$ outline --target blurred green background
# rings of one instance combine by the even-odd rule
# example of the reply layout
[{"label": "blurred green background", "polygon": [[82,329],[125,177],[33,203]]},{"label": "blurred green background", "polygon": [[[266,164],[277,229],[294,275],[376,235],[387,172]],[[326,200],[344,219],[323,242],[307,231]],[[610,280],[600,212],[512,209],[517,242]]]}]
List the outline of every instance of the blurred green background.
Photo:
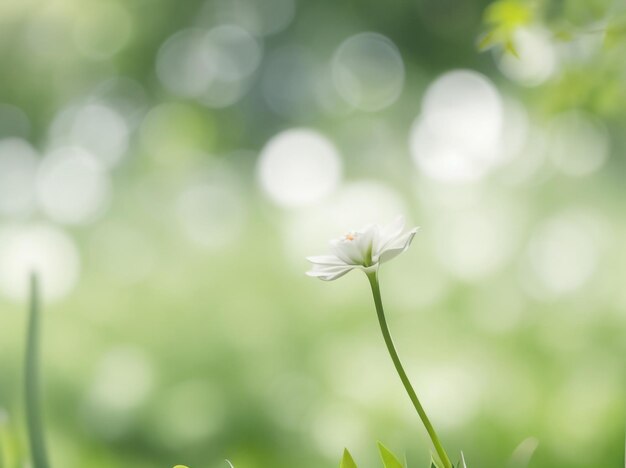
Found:
[{"label": "blurred green background", "polygon": [[0,8],[0,445],[9,468],[25,451],[21,386],[27,272],[34,267],[41,273],[46,301],[43,350],[45,411],[52,462],[55,467],[224,467],[226,457],[238,468],[336,466],[345,445],[363,467],[377,467],[376,440],[407,456],[412,466],[427,466],[429,443],[386,354],[365,277],[354,273],[330,285],[305,277],[306,255],[325,253],[328,239],[371,222],[386,222],[401,213],[421,229],[410,251],[381,270],[382,291],[397,347],[448,452],[464,451],[470,468],[523,467],[552,467],[622,467],[624,454],[626,320],[625,169],[626,67],[620,1],[535,1],[528,22],[510,32],[519,58],[497,47],[479,54],[476,40],[491,27],[482,20],[488,2],[460,0],[363,1],[245,0],[2,0]]}]

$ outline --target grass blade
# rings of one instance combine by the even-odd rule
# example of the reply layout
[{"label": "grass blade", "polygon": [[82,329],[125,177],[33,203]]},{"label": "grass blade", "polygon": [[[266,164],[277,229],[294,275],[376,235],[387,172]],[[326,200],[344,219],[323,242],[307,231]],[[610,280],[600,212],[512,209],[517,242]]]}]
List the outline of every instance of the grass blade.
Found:
[{"label": "grass blade", "polygon": [[37,275],[33,273],[30,278],[30,298],[25,361],[25,383],[24,381],[26,422],[32,460],[33,468],[49,468],[42,422],[39,398],[39,352],[40,316],[39,287]]},{"label": "grass blade", "polygon": [[378,442],[378,446],[379,452],[385,468],[404,468],[402,464],[394,454],[386,447],[380,442]]},{"label": "grass blade", "polygon": [[347,449],[344,449],[342,460],[340,464],[340,468],[357,468],[357,466],[354,460],[351,455]]}]

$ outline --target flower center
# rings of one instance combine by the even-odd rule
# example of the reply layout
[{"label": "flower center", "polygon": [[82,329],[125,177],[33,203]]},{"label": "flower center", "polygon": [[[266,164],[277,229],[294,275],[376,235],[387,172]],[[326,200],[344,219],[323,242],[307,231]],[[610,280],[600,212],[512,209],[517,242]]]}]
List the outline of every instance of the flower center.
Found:
[{"label": "flower center", "polygon": [[344,239],[348,241],[352,241],[356,239],[357,235],[356,233],[347,233],[344,238]]}]

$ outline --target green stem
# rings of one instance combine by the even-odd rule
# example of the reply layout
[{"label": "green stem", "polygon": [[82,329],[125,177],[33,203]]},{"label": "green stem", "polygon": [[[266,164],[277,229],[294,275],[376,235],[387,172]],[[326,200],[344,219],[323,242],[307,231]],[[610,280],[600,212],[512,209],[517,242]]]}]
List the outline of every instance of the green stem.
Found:
[{"label": "green stem", "polygon": [[39,342],[40,314],[38,280],[36,274],[32,274],[30,278],[30,300],[25,361],[25,396],[27,429],[30,446],[33,468],[49,468],[44,437],[39,400]]},{"label": "green stem", "polygon": [[398,374],[409,396],[430,437],[434,447],[442,462],[445,468],[454,468],[440,441],[406,374],[394,345],[387,323],[384,312],[377,274],[377,272],[367,274],[371,286],[379,322],[385,343]]},{"label": "green stem", "polygon": [[[4,425],[3,421],[0,421],[0,468],[5,468],[8,466],[6,450],[5,438],[4,429]],[[2,415],[0,415],[0,418],[2,418]]]},{"label": "green stem", "polygon": [[10,431],[8,414],[4,413],[0,415],[0,419],[4,419],[0,423],[0,467],[5,468],[14,468],[19,465],[16,461],[15,446],[15,442]]}]

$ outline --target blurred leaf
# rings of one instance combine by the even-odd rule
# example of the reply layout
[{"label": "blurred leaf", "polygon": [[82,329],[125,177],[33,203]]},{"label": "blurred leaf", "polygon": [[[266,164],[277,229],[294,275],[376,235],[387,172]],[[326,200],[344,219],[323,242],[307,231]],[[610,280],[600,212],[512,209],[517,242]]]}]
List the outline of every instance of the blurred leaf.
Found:
[{"label": "blurred leaf", "polygon": [[519,56],[513,42],[514,35],[517,29],[530,23],[533,17],[533,14],[530,2],[525,2],[514,0],[501,0],[493,3],[485,10],[484,17],[484,21],[489,26],[487,30],[478,41],[478,49],[482,51],[497,45],[501,45],[506,53],[509,53],[518,58]]},{"label": "blurred leaf", "polygon": [[513,0],[500,0],[490,5],[485,12],[484,18],[487,23],[509,30],[528,24],[532,18],[532,13],[529,2]]},{"label": "blurred leaf", "polygon": [[498,36],[495,31],[489,31],[480,38],[478,42],[478,50],[483,51],[495,45],[499,42]]},{"label": "blurred leaf", "polygon": [[621,14],[610,20],[608,24],[605,32],[604,43],[604,48],[611,48],[615,46],[619,43],[626,40],[626,14]]},{"label": "blurred leaf", "polygon": [[431,455],[430,468],[443,468],[443,467],[437,459],[433,453],[431,453]]},{"label": "blurred leaf", "polygon": [[351,455],[347,449],[344,449],[343,456],[342,460],[340,464],[340,468],[357,468],[357,466]]},{"label": "blurred leaf", "polygon": [[378,442],[378,448],[383,462],[384,468],[404,468],[402,464],[392,452],[388,449],[380,442]]},{"label": "blurred leaf", "polygon": [[505,41],[504,46],[505,51],[510,54],[519,59],[520,58],[518,53],[512,40],[510,38],[509,40]]},{"label": "blurred leaf", "polygon": [[563,28],[554,32],[553,36],[556,40],[564,42],[568,42],[572,40],[574,36],[574,34],[571,30],[564,28]]},{"label": "blurred leaf", "polygon": [[458,468],[467,468],[466,462],[465,461],[463,452],[461,452],[461,460],[458,462],[457,467]]},{"label": "blurred leaf", "polygon": [[534,454],[537,449],[539,442],[535,437],[528,437],[521,442],[516,448],[510,458],[508,464],[509,467],[514,468],[528,468],[530,461]]}]

